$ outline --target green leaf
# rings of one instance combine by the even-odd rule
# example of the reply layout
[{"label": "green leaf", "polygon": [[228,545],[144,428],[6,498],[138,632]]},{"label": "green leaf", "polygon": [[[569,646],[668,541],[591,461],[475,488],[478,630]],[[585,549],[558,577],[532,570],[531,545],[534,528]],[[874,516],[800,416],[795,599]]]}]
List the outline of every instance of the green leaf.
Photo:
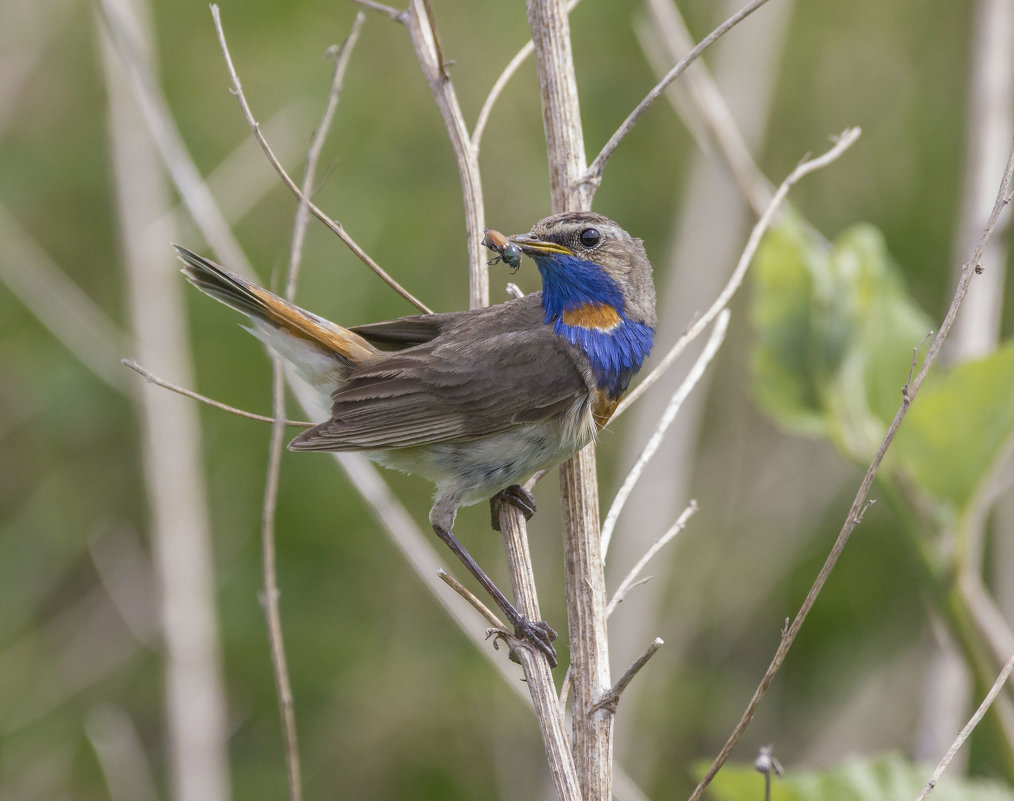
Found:
[{"label": "green leaf", "polygon": [[1014,343],[1008,343],[989,356],[962,364],[947,371],[930,373],[900,428],[892,449],[892,457],[920,487],[935,497],[952,503],[959,511],[967,508],[999,460],[1008,454],[1014,434]]},{"label": "green leaf", "polygon": [[900,402],[900,390],[907,378],[913,350],[931,329],[932,323],[907,296],[898,268],[891,260],[880,232],[868,225],[854,225],[829,246],[796,218],[790,216],[765,238],[755,268],[752,319],[757,335],[753,358],[755,395],[762,406],[783,427],[805,434],[826,436],[849,457],[861,461],[871,458]]},{"label": "green leaf", "polygon": [[[807,772],[788,770],[785,778],[771,778],[771,801],[896,801],[915,798],[924,786],[932,771],[932,767],[915,764],[898,755],[889,755],[874,760],[853,759],[827,771]],[[1014,801],[1014,791],[997,783],[985,780],[960,777],[955,774],[945,773],[930,796],[933,801]],[[708,797],[716,801],[738,801],[763,798],[764,777],[751,766],[725,765],[708,789]],[[703,776],[709,765],[701,765],[697,775]]]}]

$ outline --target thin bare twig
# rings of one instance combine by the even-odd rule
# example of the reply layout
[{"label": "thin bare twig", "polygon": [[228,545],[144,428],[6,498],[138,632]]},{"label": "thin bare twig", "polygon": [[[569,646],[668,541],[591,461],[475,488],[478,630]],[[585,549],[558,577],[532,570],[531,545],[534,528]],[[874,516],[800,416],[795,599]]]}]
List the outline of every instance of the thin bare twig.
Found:
[{"label": "thin bare twig", "polygon": [[665,409],[660,417],[655,429],[618,490],[603,524],[601,534],[603,559],[607,556],[613,532],[618,518],[630,495],[644,471],[645,467],[658,450],[665,435],[686,399],[703,376],[709,365],[724,341],[731,314],[726,308],[718,317],[714,328],[704,348],[685,379],[673,394]]},{"label": "thin bare twig", "polygon": [[[122,364],[140,374],[149,383],[155,384],[176,393],[193,399],[232,414],[261,422],[274,423],[276,418],[248,412],[228,405],[166,381],[149,372],[132,359],[121,359]],[[306,428],[314,425],[313,422],[306,421],[284,420],[285,426]]]},{"label": "thin bare twig", "polygon": [[503,631],[507,631],[505,624],[481,600],[456,578],[441,568],[436,575],[449,586],[487,620],[492,627]]},{"label": "thin bare twig", "polygon": [[791,624],[783,634],[776,653],[738,723],[702,780],[690,797],[690,801],[697,801],[728,757],[752,719],[761,700],[772,682],[858,522],[879,467],[923,381],[934,363],[951,328],[978,267],[984,251],[1002,212],[1010,202],[1014,183],[1014,151],[1012,151],[1006,166],[994,206],[978,243],[970,259],[962,265],[961,275],[949,307],[919,371],[904,393],[899,407],[863,479],[835,542],[819,573]]},{"label": "thin bare twig", "polygon": [[363,7],[385,15],[394,21],[403,23],[408,12],[400,10],[372,0],[354,0],[352,1]]},{"label": "thin bare twig", "polygon": [[[753,159],[749,145],[707,64],[701,58],[685,73],[679,85],[670,85],[666,95],[691,132],[703,129],[700,134],[694,134],[703,150],[717,151],[733,177],[743,196],[757,216],[763,213],[774,190]],[[642,46],[651,61],[656,61],[655,74],[664,75],[666,71],[661,63],[671,63],[693,48],[694,42],[676,4],[668,0],[646,0],[650,20],[645,23],[640,38],[658,42],[659,53],[657,58],[651,58],[650,42],[645,41]],[[772,15],[788,16],[792,5],[784,3],[767,11]],[[750,87],[766,97],[771,93],[763,89],[770,81],[764,81],[761,87]],[[762,49],[778,50],[767,42]],[[755,72],[756,68],[751,57],[749,63]],[[768,59],[762,59],[768,65]]]},{"label": "thin bare twig", "polygon": [[616,414],[622,413],[640,397],[672,364],[690,344],[731,300],[740,286],[758,248],[762,238],[791,187],[805,176],[834,162],[860,137],[861,131],[856,127],[845,130],[836,140],[833,147],[820,156],[800,163],[778,187],[765,211],[754,226],[741,256],[729,280],[713,304],[676,342],[655,368],[627,395],[617,408]]},{"label": "thin bare twig", "polygon": [[478,139],[469,135],[453,84],[447,71],[432,8],[428,0],[411,0],[409,7],[404,13],[367,0],[353,0],[359,4],[385,14],[406,26],[419,64],[442,117],[454,154],[461,185],[465,214],[469,270],[470,308],[486,307],[489,303],[489,277],[486,269],[481,242],[483,233],[484,207],[481,178],[478,160]]},{"label": "thin bare twig", "polygon": [[915,801],[923,801],[934,789],[941,776],[964,743],[992,705],[996,698],[1007,682],[1014,667],[1014,654],[1012,654],[989,691],[976,711],[959,733],[947,752],[935,768],[925,786],[917,797]]},{"label": "thin bare twig", "polygon": [[606,617],[610,616],[632,588],[641,582],[637,578],[651,559],[683,530],[690,518],[697,512],[698,508],[696,500],[691,500],[690,504],[685,508],[676,521],[662,536],[657,539],[628,573],[619,586],[606,607]]},{"label": "thin bare twig", "polygon": [[615,713],[622,693],[630,683],[636,675],[657,652],[665,642],[660,638],[656,637],[648,647],[628,669],[605,695],[601,700],[592,705],[589,713],[601,709],[605,709],[612,713]]},{"label": "thin bare twig", "polygon": [[[273,353],[273,408],[275,417],[271,433],[261,521],[262,563],[264,583],[264,605],[271,657],[285,745],[285,754],[290,801],[302,801],[301,769],[293,698],[286,657],[280,611],[276,563],[275,524],[284,430],[285,379],[281,356]],[[345,41],[336,54],[330,90],[321,120],[312,138],[308,149],[301,189],[301,197],[295,216],[285,288],[285,298],[291,302],[294,297],[309,218],[309,213],[305,199],[313,193],[317,165],[335,113],[349,58],[357,40],[364,20],[364,14],[359,12]]]},{"label": "thin bare twig", "polygon": [[272,392],[275,415],[271,431],[261,517],[261,543],[264,590],[261,598],[265,616],[271,662],[282,729],[289,797],[290,801],[302,801],[301,767],[293,697],[287,664],[279,603],[280,595],[277,579],[275,535],[275,523],[283,444],[284,424],[281,417],[284,412],[285,378],[279,355],[272,354]]},{"label": "thin bare twig", "polygon": [[481,243],[484,230],[484,202],[477,148],[470,139],[453,83],[448,76],[440,47],[436,23],[428,0],[411,0],[404,21],[409,33],[417,59],[442,118],[454,155],[461,186],[465,217],[469,272],[469,304],[472,309],[489,306],[489,272],[486,266],[485,251]]},{"label": "thin bare twig", "polygon": [[673,81],[711,45],[748,16],[767,2],[767,0],[752,0],[748,4],[725,21],[696,46],[661,80],[652,89],[616,130],[588,168],[581,179],[581,183],[596,186],[600,183],[604,166],[622,140],[632,129],[644,113],[662,94]]},{"label": "thin bare twig", "polygon": [[278,160],[260,129],[260,125],[255,118],[243,92],[242,86],[232,60],[222,25],[218,5],[212,4],[211,10],[216,30],[233,86],[233,93],[240,104],[243,114],[259,144],[285,184],[300,202],[304,202],[312,214],[338,236],[355,255],[386,283],[407,301],[424,313],[432,313],[431,309],[416,298],[385,271],[355,242],[340,223],[332,219],[303,194]]},{"label": "thin bare twig", "polygon": [[[478,150],[485,129],[493,107],[505,88],[507,84],[527,58],[534,52],[534,43],[530,38],[508,63],[495,82],[489,92],[478,115],[473,131],[471,141],[474,148]],[[570,0],[567,5],[566,10],[568,14],[579,4],[580,0]]]},{"label": "thin bare twig", "polygon": [[345,40],[337,49],[329,49],[328,55],[334,59],[334,65],[328,98],[320,121],[312,137],[307,152],[301,189],[302,197],[297,207],[284,297],[291,302],[294,298],[302,252],[309,221],[309,210],[306,199],[313,193],[316,171],[324,145],[335,115],[349,60],[357,42],[365,19],[363,12],[358,12]]}]

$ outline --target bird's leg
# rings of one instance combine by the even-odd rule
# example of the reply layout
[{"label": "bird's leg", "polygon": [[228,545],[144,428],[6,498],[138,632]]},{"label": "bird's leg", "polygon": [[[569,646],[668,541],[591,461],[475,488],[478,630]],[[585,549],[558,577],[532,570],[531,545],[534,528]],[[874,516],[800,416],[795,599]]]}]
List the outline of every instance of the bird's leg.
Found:
[{"label": "bird's leg", "polygon": [[500,532],[501,528],[499,520],[501,506],[506,503],[514,506],[520,510],[528,521],[537,510],[535,499],[531,493],[519,484],[513,484],[500,491],[490,498],[491,525],[494,530]]},{"label": "bird's leg", "polygon": [[434,532],[455,554],[490,595],[503,612],[517,637],[527,640],[546,655],[551,667],[556,667],[557,663],[556,651],[551,641],[557,637],[557,632],[544,621],[533,622],[524,617],[489,577],[448,528],[433,522]]}]

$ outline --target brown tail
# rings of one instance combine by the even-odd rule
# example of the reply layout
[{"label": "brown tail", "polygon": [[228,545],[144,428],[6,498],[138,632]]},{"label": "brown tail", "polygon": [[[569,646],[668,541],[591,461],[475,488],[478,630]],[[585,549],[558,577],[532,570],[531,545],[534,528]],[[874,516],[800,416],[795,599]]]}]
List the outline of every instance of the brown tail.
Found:
[{"label": "brown tail", "polygon": [[189,282],[206,294],[258,322],[305,340],[337,355],[353,365],[369,364],[381,356],[380,352],[359,335],[302,309],[211,261],[179,245],[174,245],[183,267],[182,271]]}]

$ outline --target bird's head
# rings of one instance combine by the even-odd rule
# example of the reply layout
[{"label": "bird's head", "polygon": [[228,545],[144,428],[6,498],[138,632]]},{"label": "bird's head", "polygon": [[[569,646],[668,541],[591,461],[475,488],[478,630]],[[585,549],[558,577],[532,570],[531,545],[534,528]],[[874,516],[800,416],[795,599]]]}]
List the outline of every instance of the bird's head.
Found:
[{"label": "bird's head", "polygon": [[568,212],[547,217],[535,224],[529,233],[512,236],[508,239],[524,253],[534,259],[542,277],[544,302],[548,320],[585,307],[610,306],[630,321],[655,327],[655,296],[651,267],[641,240],[633,237],[609,218],[592,212]]},{"label": "bird's head", "polygon": [[552,325],[556,334],[585,353],[597,389],[595,419],[600,426],[609,418],[619,399],[651,350],[656,319],[652,270],[641,241],[631,236],[611,219],[589,212],[569,212],[548,217],[535,224],[530,233],[510,237],[509,242],[534,259],[542,277],[542,300],[546,325]]}]

